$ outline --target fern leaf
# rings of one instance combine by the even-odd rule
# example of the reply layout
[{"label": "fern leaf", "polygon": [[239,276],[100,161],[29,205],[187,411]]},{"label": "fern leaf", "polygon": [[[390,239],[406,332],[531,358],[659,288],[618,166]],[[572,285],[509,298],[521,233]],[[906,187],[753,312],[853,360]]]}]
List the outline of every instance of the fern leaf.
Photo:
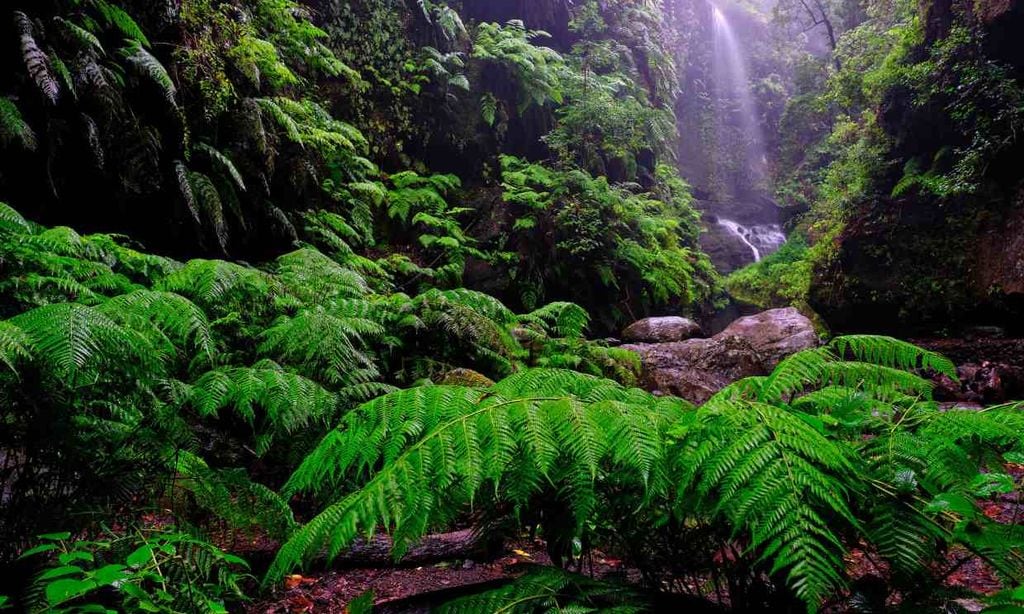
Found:
[{"label": "fern leaf", "polygon": [[140,44],[136,44],[122,49],[121,53],[125,60],[139,75],[147,78],[159,88],[164,99],[171,108],[177,109],[177,103],[176,99],[177,89],[163,64]]},{"label": "fern leaf", "polygon": [[217,187],[207,175],[196,172],[188,172],[189,184],[199,208],[203,213],[212,230],[223,253],[227,254],[228,248],[229,234],[224,214],[223,205]]},{"label": "fern leaf", "polygon": [[160,363],[154,360],[156,355],[142,337],[120,326],[113,320],[97,309],[72,303],[59,303],[36,308],[12,318],[8,322],[22,330],[31,342],[31,349],[37,360],[58,380],[74,384],[78,375],[96,375],[107,365],[115,363],[154,373],[161,373]]},{"label": "fern leaf", "polygon": [[31,21],[22,11],[13,11],[15,27],[19,36],[22,57],[31,78],[42,95],[53,105],[57,104],[60,93],[60,86],[51,73],[47,56],[39,47],[34,37],[34,29]]},{"label": "fern leaf", "polygon": [[218,150],[204,143],[198,143],[195,148],[205,155],[225,174],[232,179],[235,184],[240,190],[245,191],[246,189],[243,178],[238,170],[230,159]]},{"label": "fern leaf", "polygon": [[135,20],[128,13],[118,6],[104,0],[91,0],[91,4],[103,18],[109,26],[113,27],[120,31],[124,37],[146,48],[151,46],[149,41],[141,28]]},{"label": "fern leaf", "polygon": [[38,146],[38,142],[35,133],[24,120],[19,110],[13,101],[8,98],[0,97],[0,143],[7,145],[14,143],[29,151],[35,151]]}]

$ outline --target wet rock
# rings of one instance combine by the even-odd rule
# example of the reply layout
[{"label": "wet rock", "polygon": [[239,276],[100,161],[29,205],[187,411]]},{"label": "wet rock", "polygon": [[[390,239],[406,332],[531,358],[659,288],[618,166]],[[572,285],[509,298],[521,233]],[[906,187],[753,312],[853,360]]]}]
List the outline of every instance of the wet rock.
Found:
[{"label": "wet rock", "polygon": [[661,343],[683,341],[701,335],[701,326],[689,318],[673,317],[653,317],[640,320],[633,323],[623,330],[622,337],[626,342],[643,343]]},{"label": "wet rock", "polygon": [[642,380],[647,388],[659,393],[676,395],[698,404],[705,401],[716,392],[733,381],[750,376],[768,374],[784,357],[799,351],[817,346],[818,339],[811,321],[793,308],[771,310],[736,320],[720,333],[709,339],[692,339],[678,342],[626,345],[622,347],[638,352],[641,357],[643,368]]}]

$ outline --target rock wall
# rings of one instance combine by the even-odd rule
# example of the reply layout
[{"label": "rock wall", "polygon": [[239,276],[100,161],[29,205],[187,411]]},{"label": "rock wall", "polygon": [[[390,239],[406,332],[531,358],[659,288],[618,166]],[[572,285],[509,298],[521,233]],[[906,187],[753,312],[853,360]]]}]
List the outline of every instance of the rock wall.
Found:
[{"label": "rock wall", "polygon": [[[1024,139],[999,123],[990,135],[957,127],[951,116],[953,105],[966,102],[982,110],[982,121],[1012,114],[1011,104],[996,104],[993,84],[981,86],[965,82],[977,74],[977,68],[955,61],[940,66],[930,78],[947,89],[921,103],[907,87],[895,86],[888,91],[878,112],[878,122],[890,140],[884,176],[875,177],[878,197],[852,211],[836,245],[837,257],[816,271],[809,302],[835,332],[887,332],[899,335],[958,335],[962,329],[977,325],[1000,325],[1011,334],[1024,334],[1024,200]],[[969,27],[980,46],[980,62],[1004,71],[997,82],[1015,88],[1024,87],[1024,0],[922,0],[921,10],[926,46],[942,41],[957,25]],[[1002,142],[984,161],[984,170],[974,191],[941,198],[924,190],[913,189],[891,197],[908,161],[932,164],[977,146],[979,137]],[[921,49],[919,62],[928,57],[928,49]]]}]

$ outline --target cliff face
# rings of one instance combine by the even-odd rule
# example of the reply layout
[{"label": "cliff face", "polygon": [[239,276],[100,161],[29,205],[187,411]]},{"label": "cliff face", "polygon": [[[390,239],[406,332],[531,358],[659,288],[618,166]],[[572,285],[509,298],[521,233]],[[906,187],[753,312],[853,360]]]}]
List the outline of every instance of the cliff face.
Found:
[{"label": "cliff face", "polygon": [[[874,330],[922,334],[954,334],[973,325],[998,325],[1017,333],[1024,332],[1024,169],[1024,139],[1016,132],[1024,112],[1024,44],[1024,0],[922,0],[921,14],[926,42],[915,56],[915,61],[928,62],[932,49],[946,45],[948,38],[968,31],[967,44],[948,53],[942,61],[935,61],[929,80],[937,85],[923,100],[919,92],[900,86],[890,88],[876,114],[888,141],[883,176],[875,178],[878,196],[857,206],[836,242],[836,257],[815,272],[810,304],[838,331]],[[923,188],[903,189],[897,186],[906,180],[908,164],[948,175],[968,154],[979,157],[971,188],[939,194]]]}]

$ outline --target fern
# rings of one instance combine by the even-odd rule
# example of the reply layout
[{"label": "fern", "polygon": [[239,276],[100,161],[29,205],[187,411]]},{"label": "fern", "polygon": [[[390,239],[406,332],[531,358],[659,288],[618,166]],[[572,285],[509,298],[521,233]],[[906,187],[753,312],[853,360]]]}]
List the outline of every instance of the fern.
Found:
[{"label": "fern", "polygon": [[581,337],[589,322],[589,314],[583,309],[574,303],[562,302],[557,302],[549,304],[523,316],[519,316],[521,321],[538,325],[543,329],[550,331],[556,332],[560,337]]},{"label": "fern", "polygon": [[141,76],[145,77],[154,83],[159,89],[164,99],[171,108],[177,109],[177,89],[166,69],[159,60],[147,51],[140,42],[120,50],[127,63]]},{"label": "fern", "polygon": [[189,184],[199,209],[212,229],[222,253],[227,253],[228,249],[229,234],[221,197],[216,186],[209,176],[196,172],[189,172]]},{"label": "fern", "polygon": [[158,374],[163,370],[155,352],[142,335],[122,327],[98,309],[71,303],[60,303],[37,308],[14,317],[7,322],[20,329],[28,340],[35,359],[57,380],[67,382],[72,386],[101,375],[104,368],[115,363],[129,365],[131,369]]},{"label": "fern", "polygon": [[682,493],[693,493],[712,516],[724,516],[735,531],[745,531],[762,559],[771,561],[772,571],[785,571],[796,594],[809,603],[817,603],[841,585],[845,567],[843,560],[844,548],[830,517],[843,518],[848,526],[858,527],[848,501],[857,491],[857,485],[846,478],[857,469],[847,450],[794,414],[774,406],[756,402],[713,399],[699,410],[693,424],[679,429],[679,457],[674,461]]},{"label": "fern", "polygon": [[96,10],[108,25],[116,29],[126,38],[136,43],[142,47],[149,48],[151,45],[138,23],[122,8],[105,0],[90,0],[89,2]]},{"label": "fern", "polygon": [[180,351],[185,355],[191,355],[194,351],[205,355],[208,360],[213,355],[214,345],[209,323],[203,311],[189,300],[175,293],[140,290],[110,299],[98,308],[112,318],[134,328],[159,332],[161,340],[166,340],[172,349]]},{"label": "fern", "polygon": [[229,408],[253,428],[258,436],[256,454],[261,455],[269,449],[275,437],[296,433],[311,426],[315,422],[326,428],[333,420],[339,411],[339,398],[316,383],[301,376],[286,372],[270,362],[256,367],[229,367],[208,372],[193,383],[177,400],[190,406],[202,417],[217,415],[224,408]]},{"label": "fern", "polygon": [[[617,471],[629,472],[653,492],[666,486],[660,431],[683,409],[679,403],[657,404],[650,395],[570,372],[529,371],[488,389],[432,386],[397,392],[373,401],[349,413],[298,468],[284,489],[287,494],[310,490],[325,495],[335,492],[343,479],[358,479],[363,485],[329,507],[296,532],[281,549],[266,578],[271,581],[303,559],[318,555],[324,546],[331,559],[361,532],[371,532],[380,522],[393,530],[396,555],[430,528],[485,493],[523,506],[546,480],[558,477],[571,485],[565,490],[577,527],[595,510],[595,482],[608,463]],[[511,393],[527,388],[531,391],[519,397]]]},{"label": "fern", "polygon": [[38,146],[38,142],[35,133],[24,120],[19,110],[12,100],[0,96],[0,143],[6,145],[14,143],[29,151],[35,151]]},{"label": "fern", "polygon": [[525,574],[498,588],[467,596],[442,604],[437,610],[444,614],[549,613],[601,611],[619,614],[653,611],[653,604],[648,603],[642,594],[625,586],[568,573],[558,569],[546,567],[530,567]]},{"label": "fern", "polygon": [[19,37],[22,56],[30,76],[41,94],[53,105],[57,104],[60,93],[60,86],[51,73],[48,57],[40,48],[34,37],[34,29],[31,21],[22,11],[14,11],[13,14],[15,27]]},{"label": "fern", "polygon": [[201,152],[220,170],[233,181],[236,187],[244,192],[246,189],[243,177],[234,164],[228,157],[215,148],[204,143],[198,143],[195,148]]}]

